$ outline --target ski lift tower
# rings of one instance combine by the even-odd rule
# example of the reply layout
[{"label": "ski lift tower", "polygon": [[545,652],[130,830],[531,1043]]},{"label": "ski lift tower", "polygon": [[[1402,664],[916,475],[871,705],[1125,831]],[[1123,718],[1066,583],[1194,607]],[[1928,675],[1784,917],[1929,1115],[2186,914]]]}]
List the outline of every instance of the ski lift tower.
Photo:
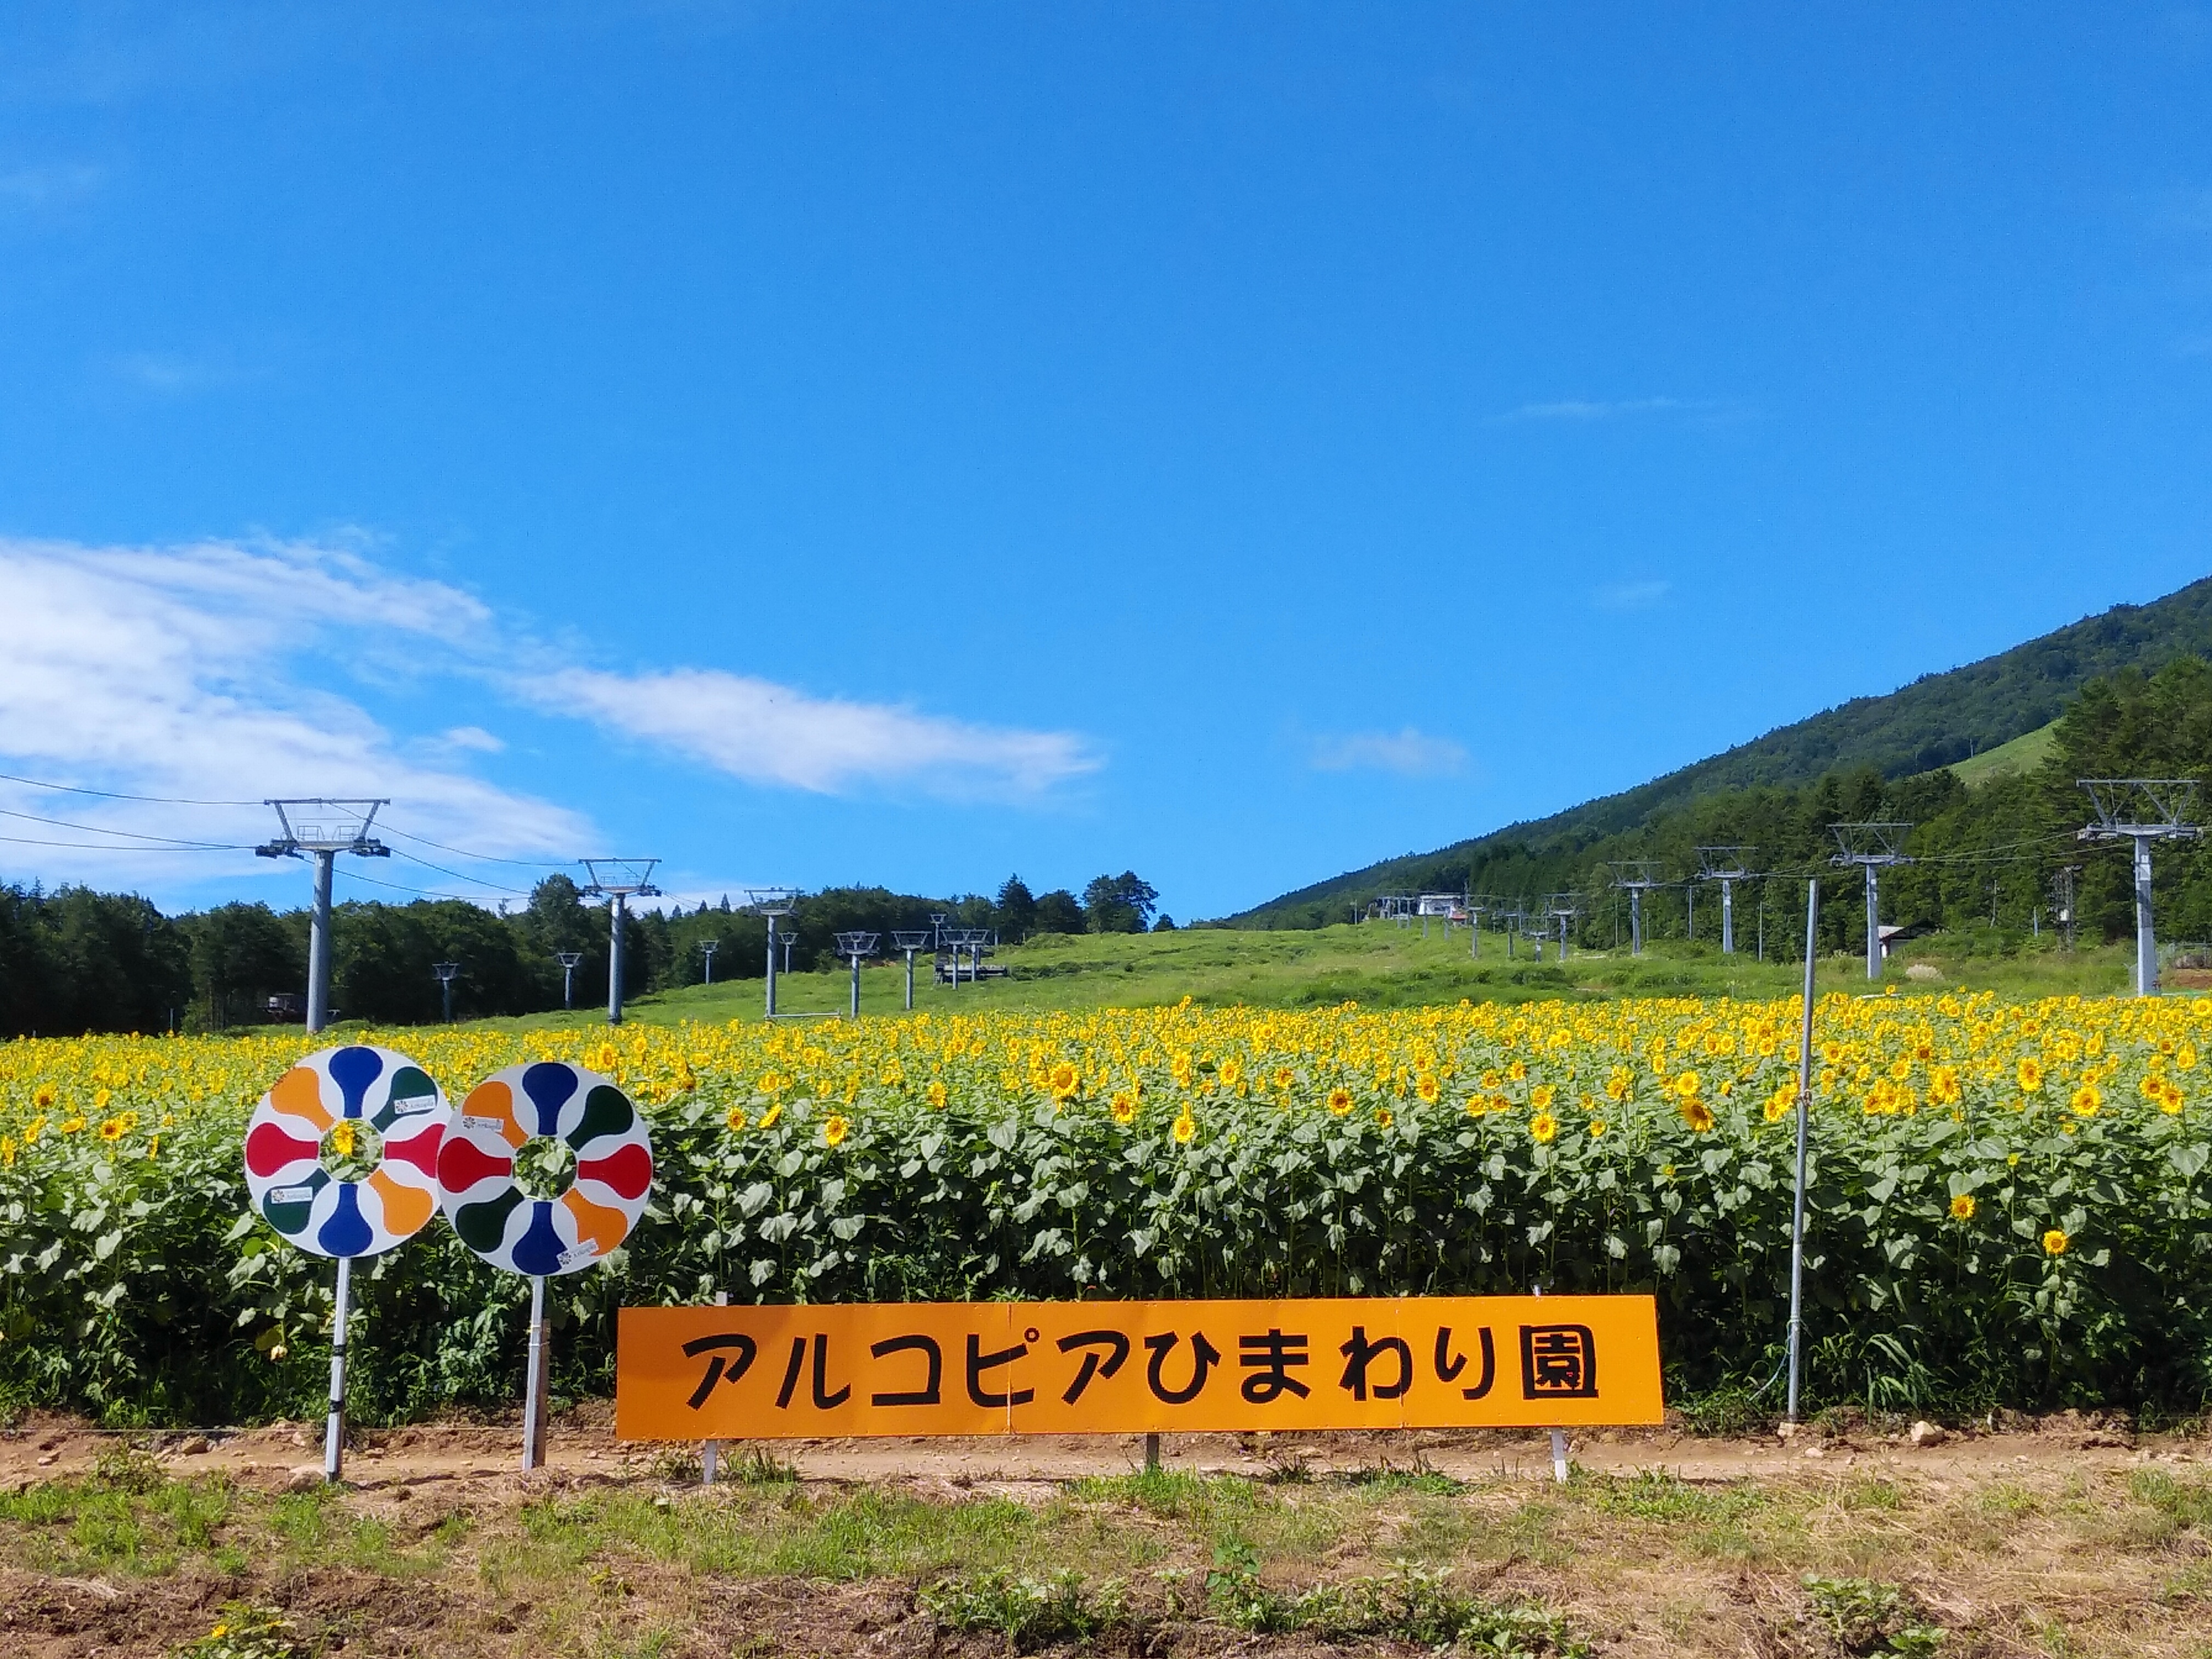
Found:
[{"label": "ski lift tower", "polygon": [[1734,955],[1733,913],[1733,884],[1751,876],[1747,862],[1753,849],[1746,846],[1697,847],[1700,878],[1717,880],[1720,884],[1722,896],[1722,951],[1724,955]]},{"label": "ski lift tower", "polygon": [[769,1019],[776,1018],[778,921],[793,915],[799,890],[778,888],[746,889],[750,909],[767,920],[766,980],[765,1013]]},{"label": "ski lift tower", "polygon": [[608,1024],[619,1025],[623,1018],[624,928],[629,899],[634,896],[656,896],[661,891],[649,881],[658,859],[583,859],[589,879],[582,892],[587,896],[605,896],[609,900],[610,945]]},{"label": "ski lift tower", "polygon": [[703,958],[704,984],[712,987],[713,961],[720,944],[719,938],[701,940],[701,947]]},{"label": "ski lift tower", "polygon": [[891,935],[893,947],[903,953],[905,968],[904,1008],[910,1012],[914,1006],[914,975],[915,957],[918,952],[933,945],[935,930],[894,930]]},{"label": "ski lift tower", "polygon": [[851,967],[850,1017],[856,1021],[860,1015],[861,967],[863,960],[875,954],[881,936],[875,933],[854,931],[836,933],[834,939],[839,954],[848,958]]},{"label": "ski lift tower", "polygon": [[582,962],[584,952],[572,951],[561,951],[554,953],[563,971],[563,1010],[573,1010],[573,975],[575,969]]},{"label": "ski lift tower", "polygon": [[460,964],[456,962],[447,961],[433,963],[433,974],[441,986],[443,1023],[451,1024],[453,1020],[453,984],[460,971]]},{"label": "ski lift tower", "polygon": [[[1610,866],[1614,872],[1613,884],[1616,890],[1626,891],[1631,897],[1632,957],[1640,957],[1643,952],[1642,899],[1645,892],[1669,884],[1658,874],[1659,861],[1648,860],[1615,861]],[[1617,949],[1617,933],[1613,943]]]},{"label": "ski lift tower", "polygon": [[1879,927],[1879,870],[1913,862],[1900,851],[1905,837],[1914,826],[1908,823],[1838,823],[1830,826],[1842,850],[1830,860],[1836,866],[1859,866],[1864,872],[1867,923],[1867,978],[1878,981],[1881,975],[1882,953]]},{"label": "ski lift tower", "polygon": [[306,1028],[309,1034],[319,1033],[329,1023],[331,960],[331,890],[335,857],[340,851],[368,857],[389,857],[390,848],[369,836],[375,812],[389,800],[313,798],[265,800],[280,817],[281,835],[254,850],[264,858],[311,856],[314,860]]},{"label": "ski lift tower", "polygon": [[1558,961],[1564,965],[1569,952],[1569,929],[1571,923],[1582,912],[1577,894],[1560,893],[1547,896],[1544,912],[1557,924]]},{"label": "ski lift tower", "polygon": [[2136,995],[2150,996],[2158,994],[2157,967],[2153,924],[2151,847],[2155,841],[2198,839],[2203,829],[2190,820],[2196,807],[2197,781],[2192,779],[2077,780],[2077,785],[2089,794],[2099,821],[2078,831],[2079,839],[2088,842],[2128,839],[2133,843],[2133,882],[2136,918]]}]

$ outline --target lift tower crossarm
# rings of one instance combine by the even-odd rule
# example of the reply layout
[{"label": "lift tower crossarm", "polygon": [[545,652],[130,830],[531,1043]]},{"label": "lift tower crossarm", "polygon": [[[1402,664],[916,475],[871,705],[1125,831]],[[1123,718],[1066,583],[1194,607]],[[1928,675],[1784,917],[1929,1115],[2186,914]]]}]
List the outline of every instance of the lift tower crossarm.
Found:
[{"label": "lift tower crossarm", "polygon": [[[1645,892],[1671,884],[1659,872],[1661,861],[1655,860],[1632,860],[1611,862],[1613,888],[1630,894],[1631,911],[1632,957],[1641,957],[1643,951],[1642,901]],[[1618,939],[1616,932],[1613,943],[1617,949]]]},{"label": "lift tower crossarm", "polygon": [[1749,855],[1754,849],[1747,846],[1716,846],[1694,848],[1699,862],[1699,878],[1718,881],[1721,887],[1723,906],[1722,948],[1723,955],[1734,955],[1733,915],[1733,885],[1739,881],[1749,878],[1752,873],[1748,866]]},{"label": "lift tower crossarm", "polygon": [[651,884],[650,876],[659,859],[589,858],[583,860],[590,880],[582,890],[585,896],[609,898],[610,945],[608,1024],[620,1024],[623,1018],[623,936],[628,900],[633,896],[658,896],[661,890]]},{"label": "lift tower crossarm", "polygon": [[331,964],[331,889],[336,854],[341,852],[371,857],[389,857],[390,848],[369,835],[376,812],[389,799],[285,798],[264,801],[279,816],[281,835],[254,850],[264,858],[312,856],[314,866],[306,1026],[311,1035],[325,1030],[330,1017],[330,985]]},{"label": "lift tower crossarm", "polygon": [[1882,957],[1879,929],[1879,870],[1914,861],[1902,853],[1902,844],[1914,824],[1897,822],[1863,822],[1831,824],[1841,850],[1830,861],[1838,867],[1860,866],[1865,879],[1867,916],[1867,978],[1876,981],[1881,977]]},{"label": "lift tower crossarm", "polygon": [[2160,840],[2191,840],[2202,836],[2203,828],[2191,821],[2197,800],[2196,779],[2077,779],[2077,786],[2088,794],[2099,820],[2077,832],[2081,842],[2131,841],[2136,921],[2136,994],[2140,997],[2157,994],[2158,985],[2152,904],[2152,845]]}]

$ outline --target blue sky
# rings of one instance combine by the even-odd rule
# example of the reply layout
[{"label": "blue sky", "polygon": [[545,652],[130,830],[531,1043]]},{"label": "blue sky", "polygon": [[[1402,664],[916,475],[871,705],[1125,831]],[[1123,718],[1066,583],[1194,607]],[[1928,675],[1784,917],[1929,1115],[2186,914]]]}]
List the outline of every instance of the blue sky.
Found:
[{"label": "blue sky", "polygon": [[[0,33],[0,771],[88,788],[218,802],[317,792],[390,795],[394,827],[504,865],[426,849],[362,873],[421,890],[494,895],[584,853],[657,854],[672,891],[870,881],[935,893],[1139,870],[1184,921],[1632,784],[1802,715],[2203,576],[2212,500],[2212,13],[2175,8],[860,5],[12,5]],[[0,878],[133,886],[170,905],[304,893],[299,868],[140,838],[246,842],[274,827],[255,806],[155,805],[1,784]]]}]

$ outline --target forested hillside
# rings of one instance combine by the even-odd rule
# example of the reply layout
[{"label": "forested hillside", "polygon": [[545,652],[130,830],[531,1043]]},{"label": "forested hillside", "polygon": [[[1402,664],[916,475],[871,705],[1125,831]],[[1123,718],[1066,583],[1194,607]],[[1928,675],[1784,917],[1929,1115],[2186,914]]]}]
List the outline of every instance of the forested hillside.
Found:
[{"label": "forested hillside", "polygon": [[1649,827],[1663,836],[1662,823],[1697,802],[1778,786],[1809,785],[1826,775],[1870,772],[1880,783],[1928,774],[2047,726],[2085,684],[2130,668],[2149,674],[2180,656],[2212,657],[2212,577],[2147,605],[2118,606],[1972,665],[1923,678],[1893,693],[1853,701],[1625,792],[1431,853],[1395,858],[1287,894],[1230,919],[1231,926],[1306,928],[1344,919],[1348,909],[1379,892],[1458,887],[1450,870],[1496,869],[1506,882],[1519,861],[1534,860],[1552,871],[1577,866],[1577,851]]},{"label": "forested hillside", "polygon": [[[1536,901],[1547,893],[1575,894],[1583,909],[1577,933],[1585,945],[1611,943],[1626,908],[1613,882],[1618,860],[1653,860],[1678,879],[1697,871],[1698,847],[1748,845],[1750,868],[1777,874],[1737,886],[1740,939],[1747,944],[1763,902],[1768,939],[1792,955],[1802,946],[1802,874],[1832,875],[1835,898],[1823,909],[1822,943],[1826,949],[1862,949],[1865,929],[1856,872],[1829,870],[1837,822],[1892,821],[1912,824],[1904,847],[1914,861],[1884,876],[1884,923],[1981,935],[1996,950],[2029,930],[2040,909],[2048,929],[2054,876],[2065,866],[2078,866],[2080,922],[2090,938],[2117,939],[2133,927],[2125,843],[2082,843],[2076,833],[2094,815],[2075,780],[2084,777],[2189,777],[2212,783],[2212,665],[2190,655],[2172,660],[2152,677],[2132,670],[2089,683],[2067,703],[2040,765],[2000,773],[1971,789],[1948,767],[1889,780],[1870,766],[1827,774],[1808,784],[1725,789],[1652,815],[1645,824],[1610,834],[1585,831],[1520,840],[1506,835],[1389,867],[1405,890],[1463,891]],[[2168,938],[2212,940],[2212,846],[2172,843],[2156,854],[2159,927]],[[1647,898],[1647,934],[1681,939],[1691,924],[1692,884],[1685,881]],[[1716,933],[1717,888],[1696,883],[1699,937]],[[1321,921],[1346,920],[1348,900]]]}]

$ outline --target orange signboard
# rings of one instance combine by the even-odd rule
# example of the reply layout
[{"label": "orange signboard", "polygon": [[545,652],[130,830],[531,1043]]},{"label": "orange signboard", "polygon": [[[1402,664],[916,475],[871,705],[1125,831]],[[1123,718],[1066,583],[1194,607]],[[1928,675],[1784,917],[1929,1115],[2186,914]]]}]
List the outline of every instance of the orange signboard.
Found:
[{"label": "orange signboard", "polygon": [[1660,1422],[1663,1413],[1655,1303],[1648,1295],[1228,1301],[927,1304],[623,1308],[618,1315],[617,1437],[629,1440],[752,1439],[859,1436],[1623,1425]]}]

